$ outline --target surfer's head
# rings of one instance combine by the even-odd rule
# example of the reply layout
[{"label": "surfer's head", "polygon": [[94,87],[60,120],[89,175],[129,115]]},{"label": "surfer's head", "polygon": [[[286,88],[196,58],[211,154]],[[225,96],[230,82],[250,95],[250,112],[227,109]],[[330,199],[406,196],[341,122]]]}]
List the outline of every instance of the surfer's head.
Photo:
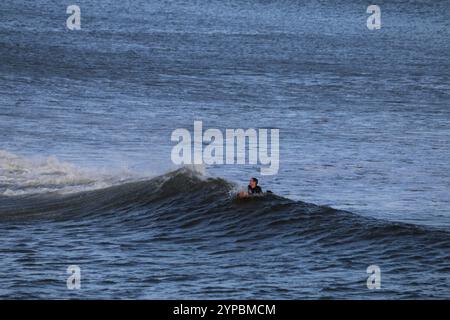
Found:
[{"label": "surfer's head", "polygon": [[258,183],[258,179],[253,177],[251,178],[249,183],[251,188],[255,188],[256,187]]}]

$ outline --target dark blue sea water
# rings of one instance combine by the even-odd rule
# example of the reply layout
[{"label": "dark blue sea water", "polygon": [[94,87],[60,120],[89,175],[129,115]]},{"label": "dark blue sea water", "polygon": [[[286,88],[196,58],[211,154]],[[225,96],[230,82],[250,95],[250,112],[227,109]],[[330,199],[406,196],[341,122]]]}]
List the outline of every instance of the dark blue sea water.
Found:
[{"label": "dark blue sea water", "polygon": [[[450,1],[376,1],[382,12],[381,29],[369,31],[366,25],[368,1],[233,1],[92,1],[8,0],[0,2],[0,298],[87,298],[142,299],[185,298],[255,298],[286,299],[319,298],[393,299],[404,298],[450,298],[450,35]],[[215,165],[202,168],[203,173],[178,168],[171,162],[171,134],[177,127],[192,130],[194,121],[203,121],[204,128],[278,128],[280,132],[280,170],[275,176],[260,176],[258,165]],[[241,201],[234,196],[252,176],[258,177],[264,190],[271,189],[275,194]],[[66,7],[74,3],[81,7],[81,30],[66,29]],[[381,270],[381,290],[368,290],[366,283],[368,265],[378,265]],[[79,265],[82,277],[80,290],[67,290],[68,265]]]}]

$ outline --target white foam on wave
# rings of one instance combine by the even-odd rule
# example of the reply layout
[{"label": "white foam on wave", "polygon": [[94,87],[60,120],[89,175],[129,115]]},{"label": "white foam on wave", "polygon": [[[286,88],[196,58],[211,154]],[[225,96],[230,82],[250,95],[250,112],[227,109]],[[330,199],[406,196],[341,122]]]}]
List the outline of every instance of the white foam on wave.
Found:
[{"label": "white foam on wave", "polygon": [[90,169],[80,168],[70,163],[58,160],[55,156],[45,157],[35,157],[31,158],[23,157],[0,149],[0,195],[7,196],[13,196],[44,193],[55,192],[65,194],[104,188],[121,183],[137,179],[135,174],[125,169],[112,173],[106,170]]}]

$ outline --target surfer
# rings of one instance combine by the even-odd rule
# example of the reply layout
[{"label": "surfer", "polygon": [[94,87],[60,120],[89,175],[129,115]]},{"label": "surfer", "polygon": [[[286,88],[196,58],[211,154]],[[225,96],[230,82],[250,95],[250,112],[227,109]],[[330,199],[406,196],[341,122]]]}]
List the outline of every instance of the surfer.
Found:
[{"label": "surfer", "polygon": [[243,191],[239,193],[239,197],[247,197],[253,195],[262,194],[262,190],[260,186],[258,186],[258,179],[253,177],[250,180],[247,190],[248,191]]},{"label": "surfer", "polygon": [[258,186],[258,179],[253,177],[250,180],[248,187],[248,194],[257,194],[262,193],[262,189]]}]

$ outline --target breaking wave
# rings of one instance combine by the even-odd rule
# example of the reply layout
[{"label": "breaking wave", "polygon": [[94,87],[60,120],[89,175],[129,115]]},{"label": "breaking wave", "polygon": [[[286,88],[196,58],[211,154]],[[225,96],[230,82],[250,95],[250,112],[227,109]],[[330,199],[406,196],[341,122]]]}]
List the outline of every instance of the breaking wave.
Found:
[{"label": "breaking wave", "polygon": [[[239,199],[236,195],[239,188],[235,184],[220,178],[209,177],[194,170],[183,168],[149,179],[130,181],[110,180],[110,185],[103,187],[91,176],[86,177],[75,168],[53,160],[47,160],[29,170],[29,164],[10,156],[7,162],[2,154],[2,185],[8,184],[4,176],[15,174],[20,180],[11,182],[9,188],[23,186],[26,192],[0,195],[0,223],[4,227],[11,225],[14,230],[23,226],[51,226],[43,239],[55,237],[55,241],[62,241],[59,232],[72,234],[69,238],[77,238],[79,234],[101,234],[101,243],[127,248],[143,255],[160,255],[162,250],[168,254],[182,256],[186,246],[197,252],[206,252],[219,261],[225,261],[230,254],[258,255],[259,262],[287,272],[295,272],[297,263],[314,272],[335,272],[335,276],[344,270],[363,270],[375,261],[382,264],[384,273],[412,275],[417,291],[399,294],[405,298],[428,297],[445,297],[448,292],[448,273],[450,269],[450,234],[446,231],[428,227],[365,217],[349,212],[289,199],[273,194],[267,194],[261,197]],[[336,295],[336,290],[342,295],[367,294],[359,291],[360,285],[356,280],[341,288],[325,287],[318,293],[322,296]],[[426,278],[415,277],[425,268],[429,271]],[[36,177],[37,172],[42,176],[29,183],[29,177]],[[107,259],[98,263],[105,266],[109,263]],[[432,290],[427,286],[431,283],[435,284]]]}]

